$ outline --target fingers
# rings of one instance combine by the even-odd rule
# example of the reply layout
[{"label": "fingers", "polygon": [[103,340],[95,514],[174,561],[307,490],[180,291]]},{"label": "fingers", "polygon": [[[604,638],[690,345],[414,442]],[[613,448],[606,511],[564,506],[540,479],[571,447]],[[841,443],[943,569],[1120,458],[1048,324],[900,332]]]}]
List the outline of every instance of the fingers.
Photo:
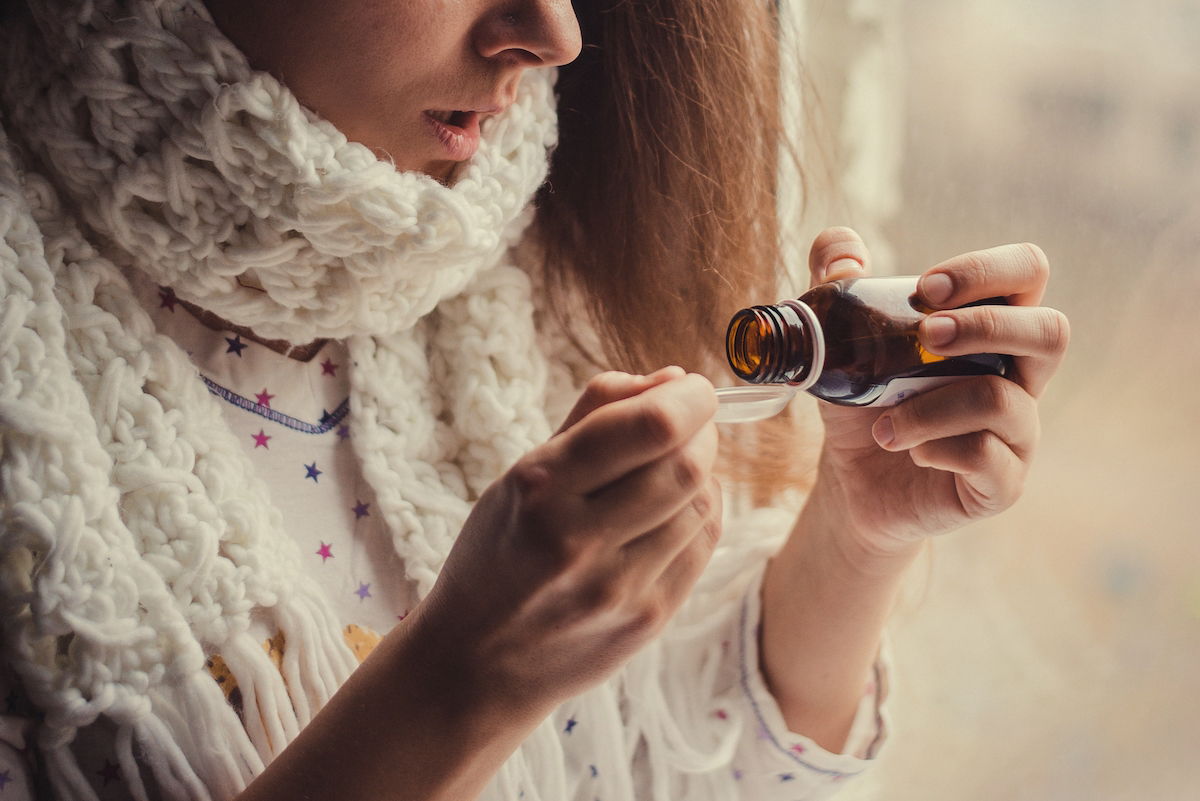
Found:
[{"label": "fingers", "polygon": [[861,237],[852,229],[845,227],[832,227],[824,230],[816,237],[810,249],[809,262],[811,285],[822,283],[843,278],[862,277],[870,272],[870,264],[869,253]]},{"label": "fingers", "polygon": [[1049,263],[1043,251],[1036,245],[1026,243],[1009,245],[963,254],[941,263],[924,273],[918,285],[918,293],[930,307],[942,309],[954,308],[976,301],[998,296],[1007,298],[1012,305],[1033,306],[1041,302],[1049,276]]},{"label": "fingers", "polygon": [[931,441],[915,447],[909,451],[910,457],[917,466],[955,473],[960,501],[969,517],[977,517],[1002,511],[1012,505],[1019,497],[1028,468],[1028,463],[1019,458],[1010,447],[991,431],[980,432]]},{"label": "fingers", "polygon": [[590,380],[569,414],[558,430],[560,433],[570,428],[589,413],[603,405],[634,396],[656,385],[685,374],[684,370],[677,366],[667,366],[647,375],[633,375],[617,371],[609,371],[598,374]]},{"label": "fingers", "polygon": [[[1050,271],[1049,263],[1043,251],[1035,245],[1026,243],[1009,245],[963,254],[933,267],[923,275],[918,284],[918,294],[931,308],[947,310],[932,315],[921,324],[922,342],[931,352],[946,356],[985,352],[1010,354],[1015,357],[1013,378],[1035,397],[1040,396],[1064,357],[1069,340],[1069,325],[1064,314],[1053,309],[1036,307],[1042,302]],[[1010,305],[990,305],[959,308],[967,304],[995,297],[1005,297]]]},{"label": "fingers", "polygon": [[988,352],[1009,354],[1015,357],[1015,375],[1009,376],[1034,397],[1039,397],[1065,357],[1070,337],[1069,323],[1065,315],[1052,308],[986,305],[935,313],[921,322],[920,333],[922,343],[927,350],[938,355],[949,356]]},{"label": "fingers", "polygon": [[1030,461],[1040,435],[1040,428],[1035,399],[1012,382],[993,375],[964,381],[919,395],[880,416],[871,431],[881,446],[890,451],[906,451],[915,465],[955,474],[959,501],[971,517],[997,512],[1011,505],[1019,496]]},{"label": "fingers", "polygon": [[628,539],[655,528],[672,518],[689,503],[703,503],[703,499],[697,501],[695,496],[704,494],[710,481],[717,454],[718,435],[715,424],[710,422],[682,446],[602,487],[586,497],[584,508],[591,528],[617,532],[628,532],[622,539]]},{"label": "fingers", "polygon": [[713,501],[701,514],[693,505],[669,524],[628,545],[648,549],[656,545],[658,549],[655,554],[643,553],[637,555],[643,560],[637,567],[645,581],[654,581],[659,614],[665,619],[672,616],[688,595],[711,558],[721,535],[721,511],[719,486],[714,480],[709,496]]},{"label": "fingers", "polygon": [[621,555],[632,580],[643,585],[659,580],[685,549],[698,546],[702,552],[714,549],[721,533],[722,501],[720,486],[715,478],[710,477],[702,488],[690,497],[687,503],[674,514],[654,528],[622,545]]},{"label": "fingers", "polygon": [[540,456],[562,491],[581,495],[593,492],[604,486],[678,448],[693,437],[715,414],[717,403],[712,383],[699,374],[686,374],[668,378],[640,393],[596,408],[543,446]]},{"label": "fingers", "polygon": [[926,443],[979,432],[990,432],[1022,459],[1030,458],[1040,436],[1040,424],[1035,400],[1016,384],[998,376],[983,376],[965,380],[918,395],[883,414],[875,422],[872,432],[879,445],[889,451],[910,450]]}]

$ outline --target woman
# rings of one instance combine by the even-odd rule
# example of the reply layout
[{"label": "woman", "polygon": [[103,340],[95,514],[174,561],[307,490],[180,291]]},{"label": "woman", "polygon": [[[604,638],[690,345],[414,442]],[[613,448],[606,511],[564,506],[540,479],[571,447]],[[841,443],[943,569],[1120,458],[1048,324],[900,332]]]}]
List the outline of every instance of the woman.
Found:
[{"label": "woman", "polygon": [[[729,444],[719,466],[711,380],[719,375],[720,325],[739,304],[773,296],[779,244],[773,178],[779,139],[772,7],[737,1],[592,4],[547,0],[327,4],[321,2],[32,2],[6,14],[1,191],[3,613],[10,710],[26,727],[10,737],[5,777],[59,798],[656,798],[819,798],[862,770],[884,739],[879,635],[902,574],[927,537],[1004,508],[1017,496],[1037,437],[1036,399],[1063,355],[1066,321],[1039,303],[1048,267],[1037,248],[1017,245],[953,258],[927,272],[921,291],[937,309],[1004,294],[1013,306],[940,312],[923,326],[927,347],[939,353],[1015,353],[1017,381],[978,379],[928,393],[885,413],[827,408],[819,473],[795,521],[785,497],[794,480],[773,468],[766,445],[793,446],[785,423]],[[862,273],[868,253],[853,231],[830,228],[811,247],[814,282]]]}]

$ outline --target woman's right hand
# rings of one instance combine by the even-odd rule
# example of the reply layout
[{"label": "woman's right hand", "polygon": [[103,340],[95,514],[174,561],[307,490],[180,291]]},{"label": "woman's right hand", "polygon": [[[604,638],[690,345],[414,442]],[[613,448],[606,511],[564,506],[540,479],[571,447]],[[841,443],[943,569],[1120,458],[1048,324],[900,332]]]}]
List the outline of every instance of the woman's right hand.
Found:
[{"label": "woman's right hand", "polygon": [[558,433],[530,452],[480,496],[428,598],[414,612],[415,632],[447,681],[460,683],[469,693],[504,699],[504,705],[542,714],[607,677],[659,631],[682,603],[711,555],[720,534],[721,494],[712,472],[717,450],[716,398],[709,380],[673,366],[644,377],[609,371],[592,379]]}]

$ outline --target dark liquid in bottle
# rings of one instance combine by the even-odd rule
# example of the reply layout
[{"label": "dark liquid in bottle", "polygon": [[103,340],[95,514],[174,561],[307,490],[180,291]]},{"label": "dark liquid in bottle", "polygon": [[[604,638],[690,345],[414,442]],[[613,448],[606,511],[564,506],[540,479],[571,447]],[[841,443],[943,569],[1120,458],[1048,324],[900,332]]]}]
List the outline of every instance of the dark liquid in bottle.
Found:
[{"label": "dark liquid in bottle", "polygon": [[[821,285],[807,292],[802,298],[821,320],[826,350],[823,371],[808,392],[830,402],[846,405],[867,405],[883,394],[889,382],[902,378],[930,378],[946,376],[1005,375],[1011,367],[1011,357],[999,354],[977,354],[947,358],[930,353],[920,344],[917,326],[932,309],[918,305],[915,299],[915,276],[877,279],[848,279]],[[1004,299],[989,299],[980,303],[1004,303]]]}]

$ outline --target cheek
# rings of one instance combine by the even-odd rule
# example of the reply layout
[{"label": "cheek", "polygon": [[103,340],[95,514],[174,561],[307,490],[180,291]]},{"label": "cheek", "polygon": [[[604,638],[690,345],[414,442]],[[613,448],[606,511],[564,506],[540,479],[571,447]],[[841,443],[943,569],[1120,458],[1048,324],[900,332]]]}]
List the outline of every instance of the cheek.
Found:
[{"label": "cheek", "polygon": [[454,73],[453,62],[462,52],[470,33],[441,0],[404,2],[304,3],[304,11],[291,19],[282,47],[274,47],[272,72],[281,78],[302,103],[350,135],[352,131],[368,131],[375,126],[392,129],[411,115],[418,115],[439,93],[439,85]]},{"label": "cheek", "polygon": [[255,68],[269,71],[282,81],[304,106],[335,126],[350,139],[391,158],[401,170],[417,169],[434,174],[447,172],[448,166],[427,163],[438,154],[422,114],[424,110],[479,95],[482,88],[493,84],[471,53],[472,4],[442,0],[362,0],[352,3],[296,0],[285,17],[254,18],[252,7],[227,0],[209,0],[217,13],[213,16]]}]

